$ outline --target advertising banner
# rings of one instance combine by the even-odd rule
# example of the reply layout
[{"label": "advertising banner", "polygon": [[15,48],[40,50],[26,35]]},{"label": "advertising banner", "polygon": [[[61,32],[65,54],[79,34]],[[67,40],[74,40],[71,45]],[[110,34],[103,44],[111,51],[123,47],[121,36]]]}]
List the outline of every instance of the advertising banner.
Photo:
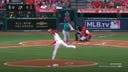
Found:
[{"label": "advertising banner", "polygon": [[77,13],[128,13],[128,9],[126,8],[105,8],[101,9],[87,8],[78,8],[77,11]]},{"label": "advertising banner", "polygon": [[117,31],[128,31],[128,26],[127,22],[128,24],[128,19],[124,18],[126,19],[120,19],[122,18],[118,19],[114,18],[116,19],[112,18],[114,19],[111,18],[104,18],[106,19],[100,18],[95,18],[97,19],[93,18],[92,19],[84,18],[78,18],[76,21],[76,25],[84,25],[88,30],[95,31],[99,31],[97,32],[102,31],[110,31],[108,32]]},{"label": "advertising banner", "polygon": [[120,20],[85,20],[85,23],[84,23],[87,28],[90,29],[120,29]]},{"label": "advertising banner", "polygon": [[6,31],[41,31],[46,30],[51,28],[52,29],[56,29],[57,27],[57,22],[56,18],[45,18],[47,19],[39,18],[9,18],[5,20],[7,21],[6,24],[7,22],[5,29],[6,27]]}]

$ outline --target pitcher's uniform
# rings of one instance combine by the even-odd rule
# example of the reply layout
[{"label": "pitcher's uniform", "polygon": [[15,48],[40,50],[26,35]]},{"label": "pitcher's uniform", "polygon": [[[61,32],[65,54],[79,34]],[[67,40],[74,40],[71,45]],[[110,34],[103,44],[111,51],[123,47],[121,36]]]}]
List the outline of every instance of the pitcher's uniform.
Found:
[{"label": "pitcher's uniform", "polygon": [[59,49],[61,45],[62,45],[68,48],[76,48],[76,46],[74,45],[69,45],[64,42],[60,37],[58,33],[56,31],[52,31],[51,29],[50,33],[53,34],[54,38],[54,40],[53,44],[55,45],[52,56],[52,60],[54,60],[56,56],[56,54],[58,50],[58,47]]}]

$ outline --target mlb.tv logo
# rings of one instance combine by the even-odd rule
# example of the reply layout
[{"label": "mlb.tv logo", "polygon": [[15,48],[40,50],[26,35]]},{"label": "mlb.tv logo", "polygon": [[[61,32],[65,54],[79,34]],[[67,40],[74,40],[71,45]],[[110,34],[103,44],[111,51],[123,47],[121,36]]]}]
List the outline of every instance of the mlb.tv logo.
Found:
[{"label": "mlb.tv logo", "polygon": [[86,28],[91,29],[120,29],[120,20],[85,20],[85,24]]}]

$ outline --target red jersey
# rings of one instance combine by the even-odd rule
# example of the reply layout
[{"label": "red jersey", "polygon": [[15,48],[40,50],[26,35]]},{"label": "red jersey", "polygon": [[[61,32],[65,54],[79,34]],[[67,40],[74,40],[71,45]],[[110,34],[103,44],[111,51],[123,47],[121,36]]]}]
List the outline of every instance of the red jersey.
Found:
[{"label": "red jersey", "polygon": [[87,36],[86,29],[85,27],[82,27],[81,33],[83,36]]},{"label": "red jersey", "polygon": [[128,1],[126,0],[123,2],[123,6],[128,6]]},{"label": "red jersey", "polygon": [[101,6],[101,2],[100,1],[96,1],[93,3],[93,7],[96,8],[100,8]]},{"label": "red jersey", "polygon": [[0,7],[4,6],[3,5],[0,1]]},{"label": "red jersey", "polygon": [[114,0],[114,3],[121,3],[121,0]]},{"label": "red jersey", "polygon": [[108,8],[113,8],[114,6],[114,2],[110,1],[112,2],[108,3]]},{"label": "red jersey", "polygon": [[53,35],[54,39],[54,41],[50,44],[53,45],[57,42],[56,41],[62,40],[58,34],[58,30],[54,30],[53,32],[53,30],[49,30],[49,32]]},{"label": "red jersey", "polygon": [[26,3],[29,4],[33,4],[34,2],[34,0],[26,0]]}]

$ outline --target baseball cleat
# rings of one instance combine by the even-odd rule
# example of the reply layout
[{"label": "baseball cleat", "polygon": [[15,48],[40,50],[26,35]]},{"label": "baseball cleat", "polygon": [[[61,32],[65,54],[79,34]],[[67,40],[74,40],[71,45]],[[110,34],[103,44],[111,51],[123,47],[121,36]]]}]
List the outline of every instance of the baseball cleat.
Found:
[{"label": "baseball cleat", "polygon": [[73,48],[76,48],[76,46],[73,46]]}]

